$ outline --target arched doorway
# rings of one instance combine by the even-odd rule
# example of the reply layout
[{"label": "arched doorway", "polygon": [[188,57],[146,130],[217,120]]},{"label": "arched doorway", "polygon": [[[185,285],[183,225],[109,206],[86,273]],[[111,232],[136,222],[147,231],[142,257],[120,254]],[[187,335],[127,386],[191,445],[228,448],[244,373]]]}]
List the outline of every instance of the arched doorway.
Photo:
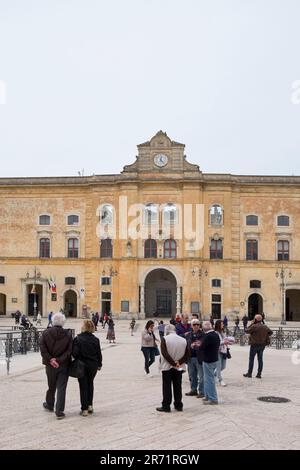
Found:
[{"label": "arched doorway", "polygon": [[300,290],[298,289],[287,289],[286,292],[286,321],[300,321]]},{"label": "arched doorway", "polygon": [[35,288],[36,294],[32,293],[33,285],[34,284],[27,284],[27,314],[28,316],[32,316],[34,315],[35,301],[36,303],[36,313],[40,312],[42,316],[43,314],[43,286],[40,284],[35,284]]},{"label": "arched doorway", "polygon": [[260,294],[254,293],[249,296],[248,301],[248,316],[249,320],[252,320],[256,314],[262,314],[263,312],[263,299]]},{"label": "arched doorway", "polygon": [[64,312],[66,317],[77,317],[77,294],[74,290],[70,289],[64,293]]},{"label": "arched doorway", "polygon": [[6,315],[6,295],[1,293],[0,294],[0,315]]},{"label": "arched doorway", "polygon": [[169,317],[176,314],[176,294],[177,284],[175,276],[169,271],[165,269],[155,269],[147,275],[145,282],[145,313],[146,317],[160,316],[161,317],[165,316]]}]

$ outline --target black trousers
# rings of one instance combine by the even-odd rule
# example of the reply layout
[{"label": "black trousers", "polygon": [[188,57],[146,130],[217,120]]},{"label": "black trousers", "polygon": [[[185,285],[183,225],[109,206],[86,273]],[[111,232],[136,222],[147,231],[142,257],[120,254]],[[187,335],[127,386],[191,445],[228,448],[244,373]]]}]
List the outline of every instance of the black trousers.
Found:
[{"label": "black trousers", "polygon": [[174,407],[177,409],[183,409],[182,396],[182,371],[178,371],[174,368],[169,369],[171,370],[166,371],[162,371],[162,375],[163,379],[162,384],[163,399],[162,403],[162,407],[166,409],[170,409],[170,407],[172,400],[172,386],[173,384],[174,402]]},{"label": "black trousers", "polygon": [[49,365],[46,365],[46,373],[48,381],[48,390],[46,393],[46,403],[50,409],[54,409],[55,399],[55,394],[57,390],[56,399],[56,405],[55,409],[56,415],[64,412],[65,405],[65,401],[66,389],[69,376],[68,375],[68,366],[61,366],[56,369]]},{"label": "black trousers", "polygon": [[87,366],[85,363],[85,373],[83,377],[79,379],[78,379],[80,390],[81,411],[82,410],[87,410],[88,406],[92,406],[93,404],[94,384],[93,382],[97,372],[97,366]]},{"label": "black trousers", "polygon": [[253,370],[254,364],[254,360],[257,353],[258,363],[258,370],[257,375],[261,375],[263,368],[263,354],[265,347],[264,345],[251,345],[250,348],[249,359],[248,374],[251,375]]}]

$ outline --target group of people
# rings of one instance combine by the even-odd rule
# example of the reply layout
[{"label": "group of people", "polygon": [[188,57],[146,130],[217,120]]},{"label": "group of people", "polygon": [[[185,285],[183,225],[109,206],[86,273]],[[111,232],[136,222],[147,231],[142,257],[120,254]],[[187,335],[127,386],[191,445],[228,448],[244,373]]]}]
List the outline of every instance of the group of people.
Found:
[{"label": "group of people", "polygon": [[[170,412],[172,399],[172,385],[174,394],[174,408],[178,411],[183,411],[182,394],[182,375],[185,371],[187,363],[191,389],[186,395],[202,398],[204,404],[211,405],[218,405],[218,399],[216,383],[226,386],[221,373],[226,368],[227,359],[231,358],[229,346],[235,342],[234,337],[228,335],[223,320],[216,320],[213,328],[211,320],[200,322],[197,314],[193,314],[193,318],[190,323],[188,314],[171,320],[170,324],[164,325],[164,336],[158,326],[160,340],[156,337],[154,330],[155,326],[153,320],[148,321],[142,334],[141,350],[145,360],[145,371],[148,376],[150,372],[150,367],[155,361],[155,356],[159,354],[157,346],[160,341],[160,369],[162,373],[162,393],[163,397],[162,404],[156,411]],[[243,377],[252,377],[254,358],[258,356],[258,371],[256,377],[261,378],[263,363],[263,352],[265,347],[269,342],[269,338],[272,332],[264,323],[261,315],[256,315],[246,332],[250,335],[250,350],[248,371]]]},{"label": "group of people", "polygon": [[80,394],[81,412],[81,416],[87,416],[93,412],[94,379],[97,373],[102,368],[102,357],[99,339],[94,335],[95,327],[94,323],[88,319],[84,319],[80,334],[76,336],[73,340],[71,331],[63,328],[65,321],[65,317],[63,313],[57,313],[51,316],[52,326],[46,329],[41,336],[40,345],[40,349],[43,363],[45,366],[48,384],[48,389],[46,393],[46,398],[43,404],[44,409],[50,412],[55,411],[57,419],[62,419],[66,416],[64,412],[65,406],[66,389],[69,377],[69,368],[71,361],[71,357],[78,359],[84,364],[84,373],[82,377],[78,378]]}]

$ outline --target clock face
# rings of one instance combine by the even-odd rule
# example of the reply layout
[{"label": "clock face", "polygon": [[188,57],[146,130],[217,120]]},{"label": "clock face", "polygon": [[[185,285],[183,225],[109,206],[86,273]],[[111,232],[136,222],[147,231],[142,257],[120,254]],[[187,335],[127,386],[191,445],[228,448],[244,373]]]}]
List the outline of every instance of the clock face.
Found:
[{"label": "clock face", "polygon": [[156,166],[161,167],[165,166],[168,162],[168,157],[166,155],[162,154],[157,154],[154,158],[154,162]]}]

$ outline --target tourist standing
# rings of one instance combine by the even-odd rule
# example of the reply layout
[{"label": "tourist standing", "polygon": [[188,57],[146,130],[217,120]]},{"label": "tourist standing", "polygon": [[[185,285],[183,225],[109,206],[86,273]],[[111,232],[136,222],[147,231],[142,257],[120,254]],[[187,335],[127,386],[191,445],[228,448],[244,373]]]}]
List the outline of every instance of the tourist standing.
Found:
[{"label": "tourist standing", "polygon": [[48,383],[48,390],[46,394],[46,400],[43,404],[45,410],[54,411],[55,398],[55,394],[57,391],[55,411],[57,419],[64,419],[65,398],[68,379],[68,370],[72,349],[72,337],[69,330],[64,329],[65,317],[62,313],[56,313],[52,318],[53,327],[44,330],[40,342],[40,349],[44,365],[46,366],[46,372]]},{"label": "tourist standing", "polygon": [[107,334],[106,339],[109,340],[109,344],[110,343],[112,342],[115,343],[115,332],[114,328],[115,324],[112,318],[109,318],[108,323],[108,330]]},{"label": "tourist standing", "polygon": [[217,320],[215,324],[215,331],[218,335],[220,340],[220,345],[218,355],[218,359],[217,366],[215,372],[216,377],[218,381],[221,386],[227,386],[223,379],[221,373],[226,367],[228,354],[228,345],[234,343],[234,337],[226,337],[226,335],[223,320]]},{"label": "tourist standing", "polygon": [[174,398],[174,408],[178,411],[183,411],[182,394],[182,374],[185,369],[185,365],[188,355],[188,347],[185,339],[176,334],[176,331],[174,325],[170,324],[165,326],[165,335],[162,339],[161,344],[161,357],[160,368],[162,372],[162,390],[163,398],[161,407],[156,408],[157,411],[164,412],[171,412],[172,392],[172,388],[173,386]]},{"label": "tourist standing", "polygon": [[274,333],[266,325],[262,323],[263,319],[261,314],[257,314],[249,327],[246,332],[250,335],[249,338],[250,349],[249,353],[249,357],[248,372],[242,375],[251,379],[253,370],[255,357],[257,354],[258,364],[258,369],[256,377],[257,378],[261,379],[261,376],[263,368],[263,353],[266,346],[270,344],[270,336]]},{"label": "tourist standing", "polygon": [[131,332],[131,336],[133,336],[134,328],[135,328],[136,320],[133,318],[130,323],[130,324],[129,328]]},{"label": "tourist standing", "polygon": [[217,366],[220,341],[218,334],[212,329],[210,321],[203,321],[203,328],[205,335],[203,339],[200,347],[203,351],[203,364],[204,386],[204,394],[203,403],[205,404],[214,405],[218,404],[218,400],[215,382],[215,377],[214,373]]},{"label": "tourist standing", "polygon": [[199,319],[194,319],[191,321],[192,331],[186,335],[186,339],[188,347],[188,371],[190,380],[191,390],[184,395],[191,396],[196,396],[200,398],[204,397],[203,365],[203,352],[199,348],[202,340],[205,334],[200,328],[200,323]]},{"label": "tourist standing", "polygon": [[82,361],[85,365],[84,372],[84,376],[78,379],[80,390],[81,412],[80,414],[85,417],[89,414],[93,413],[94,380],[97,373],[102,367],[102,356],[99,339],[93,334],[95,331],[95,324],[90,320],[84,320],[83,323],[80,334],[74,339],[72,353],[73,357]]}]

